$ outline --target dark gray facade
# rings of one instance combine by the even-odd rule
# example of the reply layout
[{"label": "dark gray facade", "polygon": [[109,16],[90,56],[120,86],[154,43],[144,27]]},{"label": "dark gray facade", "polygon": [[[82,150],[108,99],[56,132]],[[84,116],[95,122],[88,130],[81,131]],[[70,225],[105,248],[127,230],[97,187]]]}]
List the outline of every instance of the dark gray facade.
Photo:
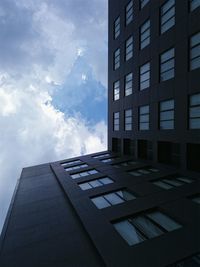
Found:
[{"label": "dark gray facade", "polygon": [[197,34],[200,32],[200,3],[196,1],[118,0],[109,0],[109,31],[108,130],[109,149],[107,151],[27,168],[23,170],[13,197],[0,240],[0,267],[68,266],[73,267],[93,267],[97,266],[122,267],[193,267],[200,266],[200,188],[199,183],[200,128],[199,102],[200,96],[200,40]]},{"label": "dark gray facade", "polygon": [[[133,5],[132,10],[133,11],[132,20],[126,26],[126,6],[130,5],[130,0],[109,0],[109,67],[108,94],[109,100],[108,127],[109,149],[124,153],[131,153],[137,158],[141,158],[150,159],[154,162],[161,162],[174,165],[184,170],[188,169],[200,171],[199,157],[200,149],[200,125],[194,127],[190,126],[190,96],[195,95],[199,95],[200,91],[199,85],[200,81],[199,54],[199,45],[195,44],[197,48],[191,49],[191,38],[200,32],[200,10],[198,1],[190,1],[186,0],[180,1],[153,0],[147,1],[132,1]],[[173,120],[173,129],[170,129],[169,122],[166,129],[162,129],[162,118],[169,116],[170,112],[161,114],[159,110],[161,101],[174,99]],[[140,130],[140,117],[139,112],[140,106],[149,105],[149,130]],[[149,62],[150,64],[149,87],[147,84],[145,89],[140,89],[140,67]],[[132,130],[126,132],[124,113],[126,109],[132,109]],[[125,91],[125,76],[130,73],[133,73],[132,90],[132,94],[126,96]],[[133,56],[126,62],[126,40],[133,36]],[[174,49],[174,55],[173,62],[169,61],[161,67],[162,55],[170,49]],[[120,81],[120,99],[114,100],[113,86],[116,81]],[[114,52],[120,48],[120,68],[114,69]],[[114,113],[119,111],[119,130],[115,131],[113,125]],[[120,17],[120,27],[116,39],[114,33],[115,21]],[[191,66],[191,59],[195,57],[195,66]],[[170,75],[170,69],[167,73],[167,68],[172,69],[172,63],[174,73]],[[144,24],[149,21],[149,33]],[[144,81],[147,77],[147,73],[141,77]],[[200,115],[196,113],[196,123]],[[145,82],[143,82],[143,88],[145,87]],[[141,119],[145,120],[145,115]],[[130,9],[128,15],[130,16]]]}]

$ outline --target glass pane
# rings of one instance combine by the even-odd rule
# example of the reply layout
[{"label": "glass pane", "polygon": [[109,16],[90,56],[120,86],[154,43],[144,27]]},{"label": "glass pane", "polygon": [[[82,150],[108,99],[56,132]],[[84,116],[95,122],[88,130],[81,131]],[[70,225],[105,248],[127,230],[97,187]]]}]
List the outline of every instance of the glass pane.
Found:
[{"label": "glass pane", "polygon": [[142,216],[140,216],[133,219],[132,220],[133,224],[146,236],[149,238],[152,238],[160,235],[163,234],[163,231],[150,221],[149,219]]},{"label": "glass pane", "polygon": [[147,216],[160,225],[165,229],[168,231],[172,231],[181,227],[181,225],[166,215],[158,211],[154,211],[156,212],[152,212],[148,214],[147,215]]},{"label": "glass pane", "polygon": [[134,176],[141,176],[142,174],[138,172],[134,171],[132,171],[128,173]]},{"label": "glass pane", "polygon": [[99,173],[95,170],[89,170],[89,172],[88,170],[89,174],[94,174]]},{"label": "glass pane", "polygon": [[79,176],[84,177],[84,176],[88,176],[90,174],[87,172],[83,172],[79,173]]},{"label": "glass pane", "polygon": [[133,225],[126,220],[126,221],[119,222],[114,224],[114,226],[117,231],[126,241],[130,246],[141,242],[145,240],[144,239],[137,231]]},{"label": "glass pane", "polygon": [[161,121],[160,124],[160,129],[167,129],[165,130],[170,129],[174,129],[174,121],[173,120],[171,121]]},{"label": "glass pane", "polygon": [[155,168],[149,168],[150,171],[155,172],[159,172],[159,170]]},{"label": "glass pane", "polygon": [[80,177],[80,174],[75,174],[71,175],[72,179],[76,179]]},{"label": "glass pane", "polygon": [[198,32],[198,33],[192,36],[191,39],[191,46],[193,47],[199,44],[200,42],[200,32]]},{"label": "glass pane", "polygon": [[163,181],[173,186],[180,186],[184,184],[183,182],[173,179],[163,179]]},{"label": "glass pane", "polygon": [[83,184],[79,184],[79,187],[83,190],[91,189],[92,188],[90,184],[88,183],[81,183]]},{"label": "glass pane", "polygon": [[150,70],[150,63],[149,62],[144,65],[142,67],[141,65],[140,72],[142,74]]},{"label": "glass pane", "polygon": [[100,209],[105,208],[110,206],[110,204],[101,196],[99,197],[93,198],[91,199],[94,204],[95,204],[98,209]]},{"label": "glass pane", "polygon": [[140,109],[140,114],[144,114],[149,113],[149,105],[145,105],[147,106],[141,106]]},{"label": "glass pane", "polygon": [[199,94],[191,95],[190,98],[190,104],[191,106],[196,105],[200,105],[200,92]]},{"label": "glass pane", "polygon": [[149,122],[149,114],[147,115],[140,115],[140,122]]},{"label": "glass pane", "polygon": [[190,108],[190,117],[199,117],[200,119],[200,105],[195,107]]},{"label": "glass pane", "polygon": [[168,189],[167,190],[172,188],[174,187],[161,181],[156,181],[152,183],[164,189]]},{"label": "glass pane", "polygon": [[112,205],[116,205],[117,204],[125,202],[124,201],[124,200],[120,198],[117,194],[113,193],[108,194],[104,195],[104,198],[108,200]]},{"label": "glass pane", "polygon": [[162,6],[161,10],[162,14],[163,14],[169,10],[175,3],[175,0],[169,0]]},{"label": "glass pane", "polygon": [[149,87],[150,85],[150,81],[148,80],[140,84],[140,90],[143,90]]},{"label": "glass pane", "polygon": [[174,59],[171,59],[166,62],[161,64],[161,73],[165,72],[170,69],[174,68]]},{"label": "glass pane", "polygon": [[175,179],[177,179],[183,182],[187,183],[191,183],[195,180],[185,177],[178,177]]},{"label": "glass pane", "polygon": [[200,68],[200,57],[198,57],[196,58],[191,60],[191,70],[193,70],[197,68]]},{"label": "glass pane", "polygon": [[161,73],[161,81],[165,81],[169,79],[172,79],[174,76],[174,69],[172,69],[163,73]]},{"label": "glass pane", "polygon": [[190,129],[200,129],[200,118],[196,119],[190,119]]},{"label": "glass pane", "polygon": [[173,110],[171,111],[165,111],[160,113],[160,119],[163,120],[173,120],[174,116],[174,111]]},{"label": "glass pane", "polygon": [[161,63],[163,63],[174,57],[174,48],[171,49],[167,51],[161,55]]},{"label": "glass pane", "polygon": [[190,6],[191,11],[195,10],[196,8],[200,6],[200,0],[192,0]]},{"label": "glass pane", "polygon": [[101,182],[106,185],[107,184],[113,183],[113,182],[110,178],[106,177],[104,178],[99,179],[100,181]]},{"label": "glass pane", "polygon": [[122,198],[127,201],[131,200],[136,198],[134,195],[129,192],[125,190],[122,190],[115,192]]},{"label": "glass pane", "polygon": [[150,79],[150,72],[148,72],[150,71],[146,72],[140,76],[140,81],[143,82]]},{"label": "glass pane", "polygon": [[149,174],[150,172],[144,169],[141,169],[137,171],[141,173],[144,174]]},{"label": "glass pane", "polygon": [[140,126],[140,130],[149,130],[149,122],[145,122],[147,123],[140,123],[139,128]]},{"label": "glass pane", "polygon": [[102,185],[98,180],[92,180],[94,181],[90,181],[89,184],[94,188],[99,186],[103,186]]},{"label": "glass pane", "polygon": [[172,7],[171,9],[162,16],[161,23],[162,24],[167,23],[165,22],[169,21],[169,19],[173,17],[175,14],[175,7]]},{"label": "glass pane", "polygon": [[190,55],[192,59],[196,57],[200,56],[200,45],[196,46],[195,47],[191,49],[190,54]]},{"label": "glass pane", "polygon": [[172,17],[171,19],[164,24],[162,25],[161,29],[161,33],[164,33],[165,32],[175,25],[175,17]]}]

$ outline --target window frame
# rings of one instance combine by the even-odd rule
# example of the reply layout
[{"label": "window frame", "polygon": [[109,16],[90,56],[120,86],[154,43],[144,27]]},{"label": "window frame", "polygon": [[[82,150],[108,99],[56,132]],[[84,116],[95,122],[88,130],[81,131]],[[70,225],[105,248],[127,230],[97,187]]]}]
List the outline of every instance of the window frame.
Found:
[{"label": "window frame", "polygon": [[[160,101],[159,104],[159,129],[162,130],[174,130],[175,128],[175,100],[173,99],[168,99],[166,100]],[[164,110],[161,110],[161,104],[165,102],[170,102],[168,101],[173,101],[173,108],[174,109],[170,108]],[[161,113],[167,112],[171,112],[169,111],[173,111],[173,119],[162,119],[161,121]],[[163,122],[164,121],[173,121],[173,128],[161,128],[161,122]]]},{"label": "window frame", "polygon": [[199,122],[199,127],[197,128],[192,128],[191,125],[191,120],[196,120],[196,119],[200,121],[200,115],[198,116],[191,116],[191,110],[197,108],[199,108],[200,110],[200,100],[198,104],[198,101],[196,105],[196,102],[195,104],[191,104],[191,98],[197,95],[199,95],[200,98],[200,93],[196,93],[194,94],[189,95],[188,104],[188,129],[191,130],[200,130],[200,124]]},{"label": "window frame", "polygon": [[[149,17],[140,27],[140,50],[142,50],[149,45],[150,45],[151,39],[151,22]],[[146,30],[142,30],[142,27],[143,29],[148,22],[149,24],[149,26],[146,26],[148,27],[144,29]],[[142,41],[142,39],[146,33],[148,34]],[[148,41],[148,43],[144,45],[141,44],[144,44],[144,41],[145,43],[147,39]]]},{"label": "window frame", "polygon": [[[194,52],[194,49],[199,48],[200,51],[200,31],[198,32],[197,32],[194,34],[190,36],[189,43],[189,70],[192,71],[200,68],[200,54],[192,58],[192,49]],[[197,44],[193,45],[192,44],[192,38],[196,36],[199,35],[199,40]],[[191,65],[194,61],[195,59],[199,59],[199,65],[196,67],[192,67]]]},{"label": "window frame", "polygon": [[[133,118],[133,111],[131,108],[129,109],[124,110],[124,131],[132,131],[133,127],[132,128]],[[127,115],[127,112],[130,112],[131,115]],[[128,122],[129,120],[130,118],[130,122]]]},{"label": "window frame", "polygon": [[[138,115],[139,121],[138,123],[139,131],[145,131],[150,130],[150,105],[148,104],[146,105],[140,106],[138,107],[139,111],[138,114],[139,112],[139,117]],[[147,129],[143,129],[139,126],[143,123],[144,124],[145,122],[145,124],[147,123],[148,124],[148,128]],[[148,121],[142,122],[141,120],[141,116],[148,116]],[[141,108],[145,108],[143,107],[148,107],[148,112],[144,113],[141,113]]]},{"label": "window frame", "polygon": [[[139,67],[139,91],[142,91],[147,89],[150,88],[151,78],[151,66],[150,61],[149,61],[145,63]],[[149,75],[149,78],[143,81],[142,82],[142,78],[143,78],[145,74]],[[146,66],[148,65],[148,69],[147,70],[142,72],[142,68],[144,68]],[[146,83],[148,80],[148,83],[146,87],[142,88],[142,84]]]},{"label": "window frame", "polygon": [[[118,110],[117,112],[113,112],[113,131],[119,131],[120,129],[120,113]],[[116,118],[117,113],[118,115]],[[117,128],[115,127],[118,126]],[[119,123],[116,123],[117,122]]]},{"label": "window frame", "polygon": [[120,35],[121,31],[121,21],[120,14],[114,21],[114,22],[113,36],[115,41]]},{"label": "window frame", "polygon": [[120,58],[121,56],[121,52],[120,48],[118,48],[114,51],[113,60],[113,67],[114,71],[120,68],[121,62]]},{"label": "window frame", "polygon": [[127,27],[133,20],[133,0],[130,0],[125,7],[125,26]]},{"label": "window frame", "polygon": [[[160,82],[164,82],[174,78],[175,76],[175,48],[173,47],[171,47],[160,54],[159,71]],[[164,78],[161,76],[167,73],[169,73],[169,71],[172,71],[173,70],[172,74],[173,75],[168,78]],[[165,57],[167,53],[171,52],[173,50],[172,56],[168,58],[163,60],[162,57]],[[162,67],[165,66],[167,65],[165,64],[171,64],[171,62],[173,66],[171,67],[166,67],[168,68],[162,71]]]},{"label": "window frame", "polygon": [[133,56],[133,37],[132,35],[127,38],[129,39],[126,39],[125,44],[125,62],[129,61]]},{"label": "window frame", "polygon": [[[176,1],[174,0],[166,0],[160,8],[160,35],[164,34],[166,32],[172,28],[173,28],[176,23]],[[174,14],[172,14],[172,16],[167,19],[163,24],[162,21],[162,20],[164,16],[167,17],[168,13],[169,15],[172,9],[174,9]],[[173,24],[169,27],[163,31],[163,26],[167,24],[170,20],[171,20],[174,19],[173,22]],[[172,6],[166,10],[165,10],[163,14],[162,14],[164,7],[165,9],[167,5],[170,1],[174,1],[173,2]]]}]

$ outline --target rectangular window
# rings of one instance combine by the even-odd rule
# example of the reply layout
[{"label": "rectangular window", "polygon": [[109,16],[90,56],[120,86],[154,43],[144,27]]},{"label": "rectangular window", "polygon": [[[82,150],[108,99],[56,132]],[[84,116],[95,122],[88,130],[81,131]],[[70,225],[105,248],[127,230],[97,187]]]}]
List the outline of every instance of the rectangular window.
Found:
[{"label": "rectangular window", "polygon": [[146,47],[146,46],[150,44],[150,20],[147,20],[140,28],[140,49],[142,49]]},{"label": "rectangular window", "polygon": [[175,52],[173,47],[172,49],[168,50],[162,54],[160,56],[160,82],[168,80],[174,77],[175,69]]},{"label": "rectangular window", "polygon": [[126,48],[125,57],[125,61],[128,61],[133,55],[133,37],[132,36],[127,40],[126,41]]},{"label": "rectangular window", "polygon": [[142,9],[149,1],[150,0],[140,0],[140,9]]},{"label": "rectangular window", "polygon": [[101,162],[106,163],[112,162],[114,160],[118,159],[118,157],[111,157],[109,158],[108,158],[101,160]]},{"label": "rectangular window", "polygon": [[82,190],[86,190],[94,188],[105,185],[113,183],[113,180],[108,177],[105,177],[97,179],[82,183],[79,184],[79,186]]},{"label": "rectangular window", "polygon": [[132,130],[132,109],[127,109],[129,110],[125,110],[124,114],[125,118],[125,131],[129,131]]},{"label": "rectangular window", "polygon": [[128,25],[133,19],[133,1],[131,0],[126,7],[125,16],[126,25]]},{"label": "rectangular window", "polygon": [[89,166],[86,164],[82,164],[80,165],[73,166],[69,167],[67,167],[66,166],[65,171],[69,172],[67,171],[72,171],[83,168],[84,168]]},{"label": "rectangular window", "polygon": [[61,163],[60,162],[61,166],[65,167],[63,166],[69,166],[70,165],[82,163],[82,161],[78,160],[73,160],[75,161],[63,162],[65,163]]},{"label": "rectangular window", "polygon": [[114,81],[113,90],[113,97],[114,101],[119,100],[120,96],[120,81],[119,80],[115,82]]},{"label": "rectangular window", "polygon": [[196,33],[198,34],[193,35],[190,39],[190,70],[194,70],[195,69],[200,68],[200,32]]},{"label": "rectangular window", "polygon": [[90,170],[82,172],[80,172],[73,174],[70,175],[72,179],[76,179],[84,177],[90,175],[96,174],[99,172],[97,170],[93,169]]},{"label": "rectangular window", "polygon": [[116,230],[127,243],[131,246],[149,239],[153,238],[180,228],[182,226],[174,220],[167,215],[162,212],[155,210],[156,211],[147,212],[143,214],[136,216],[132,216],[124,220],[121,220],[117,222],[113,223],[113,225]]},{"label": "rectangular window", "polygon": [[129,174],[136,177],[149,174],[159,172],[159,170],[155,168],[145,168],[141,169],[135,169],[127,172],[129,173]]},{"label": "rectangular window", "polygon": [[160,102],[160,129],[174,129],[174,100],[172,99],[170,100]]},{"label": "rectangular window", "polygon": [[139,162],[131,161],[126,161],[119,163],[111,165],[117,168],[120,168],[120,166],[125,167],[131,166],[136,164]]},{"label": "rectangular window", "polygon": [[157,186],[163,188],[161,189],[165,189],[168,190],[172,188],[181,186],[185,184],[189,184],[193,182],[194,180],[188,177],[182,176],[177,176],[179,175],[172,177],[167,177],[157,180],[153,181],[152,183]]},{"label": "rectangular window", "polygon": [[118,48],[114,53],[114,70],[118,69],[120,66],[120,48]]},{"label": "rectangular window", "polygon": [[149,130],[149,105],[147,105],[139,107],[139,130]]},{"label": "rectangular window", "polygon": [[169,0],[165,2],[165,4],[161,7],[160,14],[160,24],[161,22],[160,28],[161,34],[162,34],[168,30],[175,25],[175,0]]},{"label": "rectangular window", "polygon": [[130,73],[126,75],[125,78],[125,96],[131,95],[132,93],[133,79],[133,75],[134,74]]},{"label": "rectangular window", "polygon": [[191,12],[197,8],[200,7],[200,0],[189,0],[190,2],[190,10]]},{"label": "rectangular window", "polygon": [[114,131],[119,131],[119,112],[115,112],[113,115],[113,121],[114,119],[113,123],[113,127]]},{"label": "rectangular window", "polygon": [[191,96],[190,95],[189,105],[190,103],[189,112],[189,128],[192,129],[200,129],[200,93],[196,94],[195,94]]},{"label": "rectangular window", "polygon": [[149,62],[145,64],[140,67],[140,90],[143,90],[149,87],[150,85],[150,62]]},{"label": "rectangular window", "polygon": [[96,197],[92,197],[91,199],[92,201],[98,209],[102,209],[110,206],[115,205],[122,203],[126,201],[128,201],[132,200],[136,198],[132,193],[126,190],[122,189],[122,190],[115,191],[110,193],[101,195]]},{"label": "rectangular window", "polygon": [[109,156],[111,155],[108,153],[104,153],[106,154],[96,155],[98,156],[93,156],[93,158],[97,159]]},{"label": "rectangular window", "polygon": [[120,34],[120,17],[119,17],[115,20],[114,25],[114,39],[116,39]]}]

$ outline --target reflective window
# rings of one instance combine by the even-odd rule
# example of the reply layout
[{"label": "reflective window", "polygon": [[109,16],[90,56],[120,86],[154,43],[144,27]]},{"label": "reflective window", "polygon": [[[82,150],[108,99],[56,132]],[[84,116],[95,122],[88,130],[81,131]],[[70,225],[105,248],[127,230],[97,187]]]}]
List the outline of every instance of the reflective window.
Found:
[{"label": "reflective window", "polygon": [[191,96],[190,95],[190,100],[189,104],[190,102],[189,113],[189,128],[192,129],[200,129],[200,93],[196,94],[195,94]]},{"label": "reflective window", "polygon": [[94,169],[92,169],[87,171],[81,172],[80,172],[73,174],[70,175],[72,179],[75,179],[83,177],[90,175],[96,174],[99,172]]},{"label": "reflective window", "polygon": [[134,74],[130,73],[126,75],[125,78],[125,96],[131,95],[132,93],[133,79],[133,75]]},{"label": "reflective window", "polygon": [[101,209],[109,206],[116,205],[122,203],[126,201],[128,201],[132,200],[136,198],[132,193],[126,190],[119,190],[111,193],[105,194],[104,194],[100,196],[94,197],[91,198],[92,202],[95,204],[98,209]]},{"label": "reflective window", "polygon": [[118,48],[114,53],[114,70],[118,69],[120,66],[120,48]]},{"label": "reflective window", "polygon": [[190,2],[190,10],[191,12],[197,8],[200,7],[200,0],[189,0]]},{"label": "reflective window", "polygon": [[119,17],[115,20],[114,25],[114,39],[116,39],[120,34],[120,17]]},{"label": "reflective window", "polygon": [[149,87],[150,85],[150,62],[149,62],[145,64],[140,67],[140,90],[143,90]]},{"label": "reflective window", "polygon": [[147,105],[139,107],[139,130],[149,130],[149,105]]},{"label": "reflective window", "polygon": [[149,1],[150,0],[140,0],[140,9],[142,9]]},{"label": "reflective window", "polygon": [[69,172],[67,171],[71,171],[83,168],[84,168],[89,166],[86,164],[82,164],[80,165],[73,166],[69,167],[67,167],[66,166],[65,171]]},{"label": "reflective window", "polygon": [[131,175],[134,176],[138,177],[136,176],[140,176],[153,173],[159,172],[159,170],[155,168],[143,168],[141,169],[135,169],[127,172]]},{"label": "reflective window", "polygon": [[120,97],[120,81],[116,81],[115,83],[114,81],[113,90],[113,97],[114,101],[118,100]]},{"label": "reflective window", "polygon": [[200,68],[200,32],[196,33],[198,34],[193,35],[190,39],[190,70],[194,70],[195,69]]},{"label": "reflective window", "polygon": [[113,127],[114,131],[119,131],[119,112],[115,112],[113,115],[113,121],[114,119],[113,123]]},{"label": "reflective window", "polygon": [[134,165],[138,163],[139,162],[131,161],[126,161],[118,163],[111,165],[117,168],[121,167],[119,166],[125,167]]},{"label": "reflective window", "polygon": [[109,153],[104,153],[106,154],[96,155],[98,156],[93,156],[93,158],[98,159],[98,158],[102,158],[107,156],[111,156],[110,155]]},{"label": "reflective window", "polygon": [[165,2],[165,4],[161,7],[160,14],[160,20],[161,24],[160,26],[161,34],[162,34],[168,30],[175,25],[175,0],[169,0]]},{"label": "reflective window", "polygon": [[132,36],[126,41],[125,54],[125,61],[128,61],[133,55],[133,38]]},{"label": "reflective window", "polygon": [[113,183],[113,180],[108,177],[102,177],[104,178],[99,178],[91,181],[83,182],[85,183],[80,183],[79,186],[82,190],[86,190],[101,186]]},{"label": "reflective window", "polygon": [[180,228],[182,226],[174,220],[167,215],[162,212],[155,210],[157,211],[147,212],[146,213],[136,216],[130,217],[127,219],[119,221],[115,223],[113,223],[113,225],[116,230],[127,243],[131,246],[149,239],[153,238]]},{"label": "reflective window", "polygon": [[140,28],[140,49],[142,49],[146,47],[146,46],[150,44],[150,20],[147,20]]},{"label": "reflective window", "polygon": [[168,101],[164,101],[160,102],[160,129],[164,130],[165,129],[174,129],[174,100],[166,100]]},{"label": "reflective window", "polygon": [[168,80],[174,77],[175,69],[175,52],[173,47],[172,49],[171,49],[167,51],[162,54],[161,53],[160,60],[160,82]]},{"label": "reflective window", "polygon": [[132,130],[132,110],[130,109],[126,110],[125,110],[124,114],[125,118],[124,117],[125,121],[125,131],[129,131]]},{"label": "reflective window", "polygon": [[80,160],[76,160],[72,161],[61,163],[61,166],[65,167],[63,166],[69,166],[70,165],[82,163],[82,161]]},{"label": "reflective window", "polygon": [[131,0],[126,7],[125,16],[126,25],[128,25],[133,19],[133,1]]},{"label": "reflective window", "polygon": [[153,180],[153,184],[161,188],[168,190],[172,188],[181,186],[185,184],[189,184],[193,182],[195,180],[188,177],[182,176],[177,176],[179,175],[172,177],[165,177],[161,179],[154,181]]},{"label": "reflective window", "polygon": [[118,159],[118,157],[110,157],[112,158],[107,158],[100,161],[105,163],[112,162],[114,160]]}]

